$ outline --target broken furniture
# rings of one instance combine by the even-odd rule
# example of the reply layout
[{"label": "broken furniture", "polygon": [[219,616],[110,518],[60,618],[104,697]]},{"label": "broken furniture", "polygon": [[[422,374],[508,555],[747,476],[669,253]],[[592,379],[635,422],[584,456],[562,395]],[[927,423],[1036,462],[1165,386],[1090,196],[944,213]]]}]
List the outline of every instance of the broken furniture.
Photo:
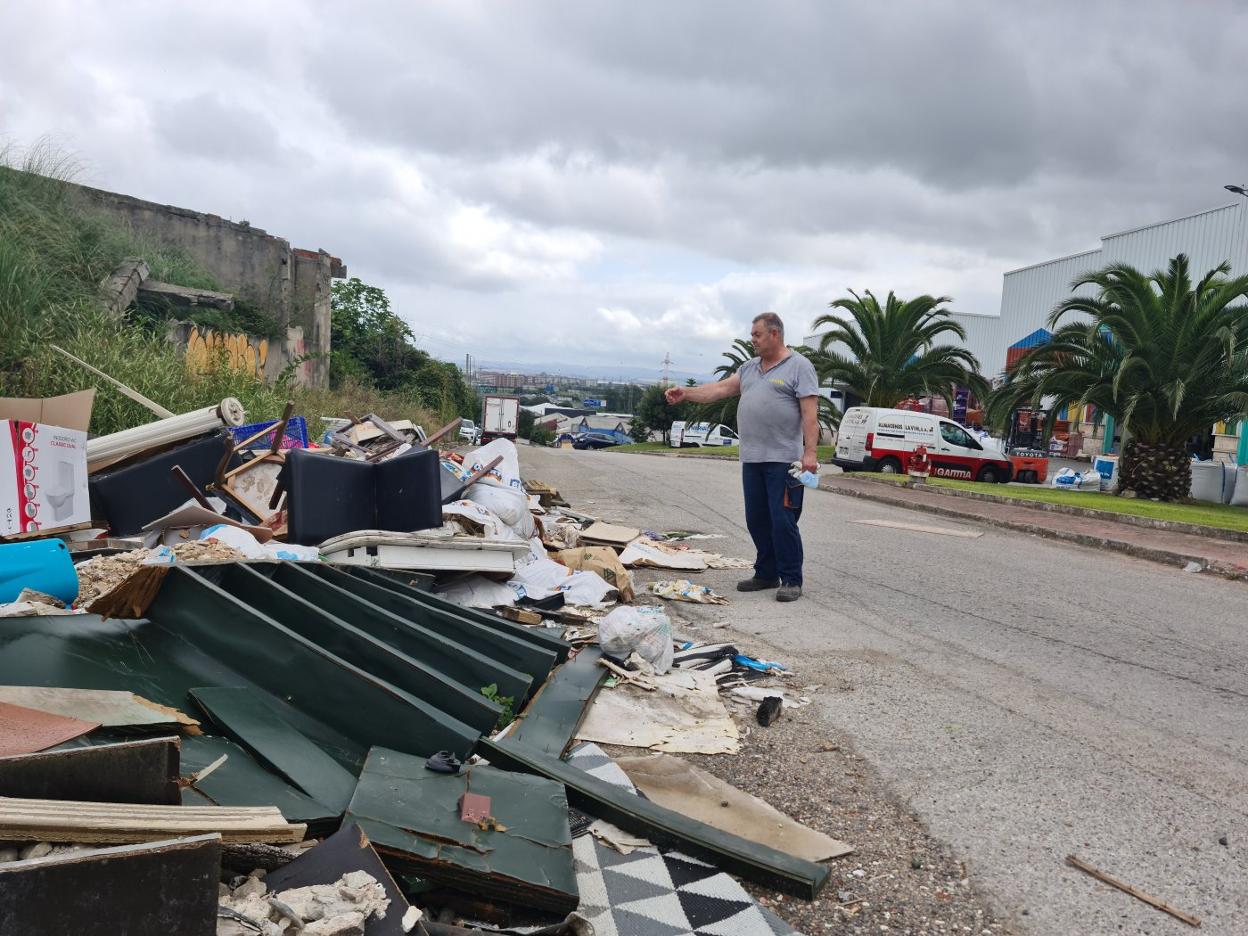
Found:
[{"label": "broken furniture", "polygon": [[300,842],[306,830],[305,825],[288,823],[277,808],[270,807],[176,806],[0,797],[0,840],[19,842],[71,842],[121,844],[144,842],[164,836],[196,835],[216,832],[224,841],[274,843]]},{"label": "broken furniture", "polygon": [[412,451],[384,462],[374,463],[292,449],[288,454],[278,482],[287,495],[288,541],[302,545],[317,545],[336,536],[360,530],[383,530],[405,532],[440,527],[442,523],[439,473],[441,469],[437,452],[430,450]]},{"label": "broken furniture", "polygon": [[[242,483],[241,475],[249,475],[261,466],[272,465],[279,471],[285,462],[285,456],[281,449],[287,427],[293,417],[294,401],[288,401],[282,416],[275,424],[265,424],[256,431],[240,440],[231,434],[234,443],[222,457],[217,466],[212,483],[207,486],[208,491],[216,493],[226,500],[245,516],[250,515],[258,523],[264,520],[277,505],[273,503],[277,494],[271,493],[267,504],[257,504],[251,501],[238,486]],[[268,451],[246,460],[241,459],[242,454],[249,451],[257,441],[271,435]]]},{"label": "broken furniture", "polygon": [[575,911],[579,901],[574,870],[568,808],[562,784],[545,778],[512,773],[487,766],[464,767],[457,775],[427,770],[423,758],[375,747],[370,752],[344,821],[355,822],[367,833],[375,848],[393,865],[428,881],[481,897],[559,913]]},{"label": "broken furniture", "polygon": [[184,504],[188,497],[187,491],[171,472],[174,467],[179,467],[196,487],[202,490],[215,479],[218,464],[231,447],[230,435],[223,433],[195,440],[126,466],[117,467],[91,475],[89,482],[93,516],[107,523],[114,537],[138,535],[146,525]]}]

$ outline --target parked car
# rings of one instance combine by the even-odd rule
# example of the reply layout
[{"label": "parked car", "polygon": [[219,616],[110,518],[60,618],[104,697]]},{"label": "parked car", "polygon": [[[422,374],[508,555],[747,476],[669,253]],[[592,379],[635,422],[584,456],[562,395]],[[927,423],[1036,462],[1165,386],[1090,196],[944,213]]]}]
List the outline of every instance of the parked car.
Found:
[{"label": "parked car", "polygon": [[739,437],[732,429],[722,424],[712,424],[704,422],[692,423],[681,421],[672,422],[670,433],[670,445],[675,448],[696,447],[713,447],[736,446],[740,444]]},{"label": "parked car", "polygon": [[854,407],[846,411],[840,424],[834,463],[847,471],[904,472],[912,452],[921,445],[926,449],[933,476],[1002,483],[1010,481],[1012,466],[1007,456],[990,442],[977,440],[958,423],[938,415],[898,409]]},{"label": "parked car", "polygon": [[578,435],[573,442],[573,448],[581,450],[613,447],[624,443],[618,436],[623,435],[608,431],[590,431]]},{"label": "parked car", "polygon": [[481,433],[480,428],[471,420],[464,419],[460,424],[459,433],[460,440],[474,445],[479,444]]}]

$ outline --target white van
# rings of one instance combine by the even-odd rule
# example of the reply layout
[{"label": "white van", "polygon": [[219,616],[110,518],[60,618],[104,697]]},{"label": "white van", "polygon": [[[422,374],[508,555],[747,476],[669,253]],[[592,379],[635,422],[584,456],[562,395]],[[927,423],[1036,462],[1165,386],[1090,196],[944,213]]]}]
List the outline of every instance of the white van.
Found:
[{"label": "white van", "polygon": [[670,431],[670,446],[675,448],[696,447],[719,447],[739,445],[739,437],[732,429],[722,424],[712,424],[704,422],[690,423],[683,421],[674,421]]},{"label": "white van", "polygon": [[911,454],[920,445],[925,447],[933,476],[992,482],[1009,482],[1011,475],[1011,462],[1001,450],[974,438],[959,424],[939,415],[896,409],[853,407],[846,411],[840,424],[834,463],[848,471],[877,471],[896,474],[905,471]]}]

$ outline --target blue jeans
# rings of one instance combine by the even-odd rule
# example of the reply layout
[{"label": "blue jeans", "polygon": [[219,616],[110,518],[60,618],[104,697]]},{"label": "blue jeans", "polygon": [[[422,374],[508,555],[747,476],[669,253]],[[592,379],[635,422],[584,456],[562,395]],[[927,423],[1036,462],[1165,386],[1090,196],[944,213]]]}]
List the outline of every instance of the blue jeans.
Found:
[{"label": "blue jeans", "polygon": [[747,526],[756,548],[755,577],[769,581],[779,579],[784,585],[802,585],[803,548],[798,527],[801,512],[804,486],[788,474],[790,464],[782,462],[742,463],[745,511]]}]

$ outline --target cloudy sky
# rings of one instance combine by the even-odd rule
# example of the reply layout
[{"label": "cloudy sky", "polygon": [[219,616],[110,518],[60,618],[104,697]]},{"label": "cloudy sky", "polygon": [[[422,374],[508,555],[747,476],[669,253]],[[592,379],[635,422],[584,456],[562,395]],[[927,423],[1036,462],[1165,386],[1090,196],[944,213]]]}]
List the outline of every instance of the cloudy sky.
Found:
[{"label": "cloudy sky", "polygon": [[655,368],[667,351],[680,370],[706,373],[759,310],[774,309],[787,320],[791,341],[848,288],[953,295],[957,310],[995,314],[1006,269],[1097,246],[1098,235],[1227,202],[1223,183],[1248,181],[1248,13],[1242,4],[1211,2],[801,2],[544,0],[358,3],[5,0],[0,6],[0,139],[21,147],[46,136],[79,159],[83,183],[252,222],[303,247],[322,247],[346,260],[351,274],[385,288],[428,350],[443,358]]}]

